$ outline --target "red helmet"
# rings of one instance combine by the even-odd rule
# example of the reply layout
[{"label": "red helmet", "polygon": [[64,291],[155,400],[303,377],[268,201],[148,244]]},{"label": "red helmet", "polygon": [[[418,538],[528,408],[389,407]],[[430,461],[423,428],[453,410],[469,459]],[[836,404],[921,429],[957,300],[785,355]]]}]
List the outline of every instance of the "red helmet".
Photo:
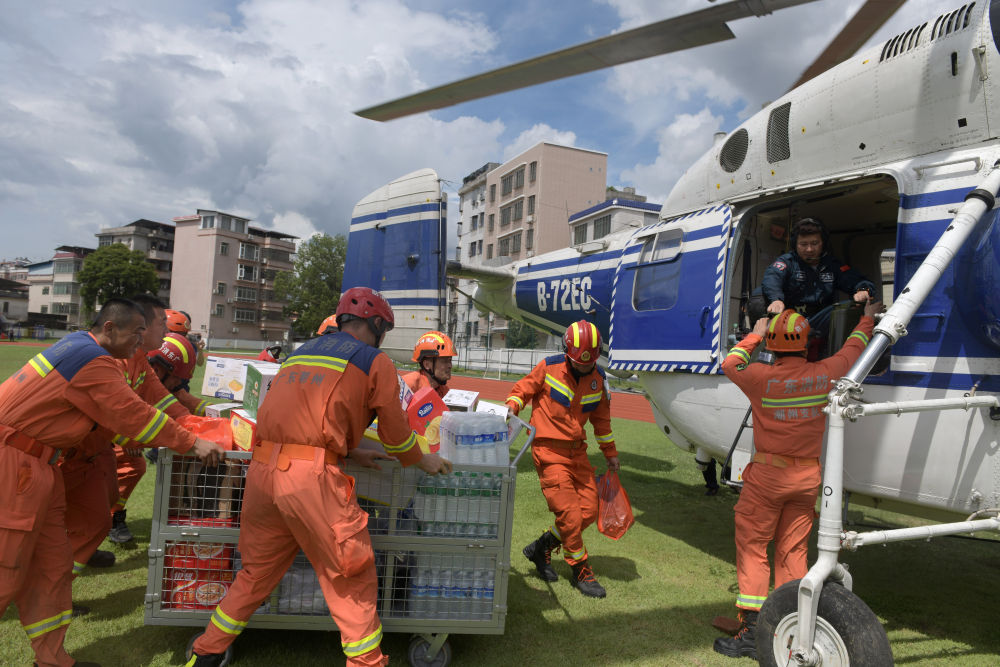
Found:
[{"label": "red helmet", "polygon": [[572,360],[582,364],[589,364],[597,361],[601,353],[601,339],[600,334],[595,325],[583,319],[570,325],[567,329],[563,337],[564,346],[567,356]]},{"label": "red helmet", "polygon": [[168,333],[164,336],[161,346],[156,350],[146,353],[150,363],[159,363],[166,367],[170,373],[181,379],[188,380],[192,378],[196,360],[196,353],[192,344],[185,336],[175,333]]},{"label": "red helmet", "polygon": [[[380,343],[384,334],[394,327],[394,314],[388,302],[379,292],[367,287],[353,287],[344,292],[338,305],[335,315],[338,328],[342,327],[344,322],[354,319],[363,319],[367,321],[369,327],[376,337],[376,348]],[[380,326],[375,323],[375,318],[382,318]]]},{"label": "red helmet", "polygon": [[336,319],[336,315],[331,315],[323,320],[317,331],[317,335],[321,335],[339,330]]},{"label": "red helmet", "polygon": [[168,331],[186,335],[190,330],[190,321],[186,315],[182,312],[170,309],[166,309],[166,322]]},{"label": "red helmet", "polygon": [[767,349],[777,352],[800,352],[806,350],[810,331],[810,325],[806,317],[791,309],[787,309],[777,316],[771,319],[765,337],[765,344]]},{"label": "red helmet", "polygon": [[453,357],[455,354],[454,346],[449,336],[439,331],[428,331],[419,338],[415,346],[412,359],[415,363],[424,358]]}]

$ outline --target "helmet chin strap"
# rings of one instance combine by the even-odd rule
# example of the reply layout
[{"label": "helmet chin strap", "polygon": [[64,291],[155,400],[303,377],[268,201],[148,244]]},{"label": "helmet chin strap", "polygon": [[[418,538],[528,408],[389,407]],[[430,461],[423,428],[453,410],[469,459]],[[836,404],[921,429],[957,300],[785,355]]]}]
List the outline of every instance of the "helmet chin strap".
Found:
[{"label": "helmet chin strap", "polygon": [[379,349],[384,336],[390,328],[386,326],[385,320],[380,317],[378,317],[382,325],[376,325],[374,321],[376,317],[368,317],[366,321],[370,330],[375,337],[375,347]]}]

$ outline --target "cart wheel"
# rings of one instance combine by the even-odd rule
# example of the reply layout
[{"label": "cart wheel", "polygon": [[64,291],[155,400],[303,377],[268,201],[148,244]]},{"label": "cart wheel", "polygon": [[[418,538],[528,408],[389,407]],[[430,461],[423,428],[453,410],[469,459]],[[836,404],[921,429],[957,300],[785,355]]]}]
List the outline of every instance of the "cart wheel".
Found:
[{"label": "cart wheel", "polygon": [[436,656],[432,659],[427,659],[426,655],[427,651],[430,646],[429,642],[421,636],[415,636],[410,643],[408,651],[408,659],[411,667],[446,667],[450,664],[452,656],[452,651],[449,643],[446,640],[442,645]]},{"label": "cart wheel", "polygon": [[[834,667],[850,665],[893,665],[893,657],[887,636],[877,617],[862,600],[842,586],[829,582],[823,586],[819,601],[813,648],[819,653],[820,663],[825,667]],[[757,625],[757,655],[759,664],[768,667],[786,664],[798,630],[798,579],[782,585],[767,598],[761,610]]]},{"label": "cart wheel", "polygon": [[[193,646],[195,642],[200,636],[204,634],[204,630],[195,634],[190,640],[185,652],[185,661],[190,660],[193,654]],[[233,653],[233,648],[231,644],[223,654],[222,659],[218,667],[228,667],[232,661]]]}]

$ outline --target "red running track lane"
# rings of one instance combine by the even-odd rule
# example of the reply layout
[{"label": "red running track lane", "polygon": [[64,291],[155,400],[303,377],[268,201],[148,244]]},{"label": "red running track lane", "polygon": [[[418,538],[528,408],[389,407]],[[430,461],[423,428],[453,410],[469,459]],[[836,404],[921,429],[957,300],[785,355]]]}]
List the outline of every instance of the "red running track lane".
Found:
[{"label": "red running track lane", "polygon": [[[612,392],[611,408],[612,418],[618,418],[655,423],[651,407],[646,397],[642,394],[627,392]],[[449,381],[449,388],[479,392],[481,398],[488,401],[503,403],[514,383],[508,381],[455,375]]]}]

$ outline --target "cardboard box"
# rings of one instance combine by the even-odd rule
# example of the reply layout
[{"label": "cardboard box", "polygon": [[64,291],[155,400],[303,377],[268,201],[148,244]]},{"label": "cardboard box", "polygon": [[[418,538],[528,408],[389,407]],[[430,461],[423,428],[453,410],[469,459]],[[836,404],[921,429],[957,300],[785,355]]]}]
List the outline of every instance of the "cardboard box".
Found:
[{"label": "cardboard box", "polygon": [[256,436],[257,424],[256,419],[243,409],[233,409],[230,415],[230,424],[233,434],[233,440],[234,446],[245,451],[251,451]]},{"label": "cardboard box", "polygon": [[274,378],[281,368],[281,364],[259,361],[255,361],[248,364],[246,368],[246,376],[243,403],[243,409],[256,419],[260,406],[263,402]]},{"label": "cardboard box", "polygon": [[246,368],[250,360],[233,358],[208,356],[206,360],[204,377],[201,394],[205,396],[228,399],[232,401],[242,401],[244,397],[244,391],[246,383]]},{"label": "cardboard box", "polygon": [[463,390],[451,389],[442,399],[445,405],[452,411],[462,411],[471,412],[476,411],[478,400],[479,392]]},{"label": "cardboard box", "polygon": [[399,395],[401,406],[404,410],[406,409],[413,397],[413,393],[401,376],[398,377],[399,385]]},{"label": "cardboard box", "polygon": [[406,410],[411,428],[420,435],[424,435],[427,427],[435,418],[441,416],[448,409],[437,394],[435,390],[429,387],[425,387],[415,393]]},{"label": "cardboard box", "polygon": [[509,414],[509,409],[504,403],[504,405],[492,403],[485,401],[479,401],[474,411],[498,415],[506,419]]},{"label": "cardboard box", "polygon": [[205,409],[205,416],[217,418],[229,418],[233,409],[237,409],[242,407],[242,403],[230,402],[226,402],[207,405]]}]

